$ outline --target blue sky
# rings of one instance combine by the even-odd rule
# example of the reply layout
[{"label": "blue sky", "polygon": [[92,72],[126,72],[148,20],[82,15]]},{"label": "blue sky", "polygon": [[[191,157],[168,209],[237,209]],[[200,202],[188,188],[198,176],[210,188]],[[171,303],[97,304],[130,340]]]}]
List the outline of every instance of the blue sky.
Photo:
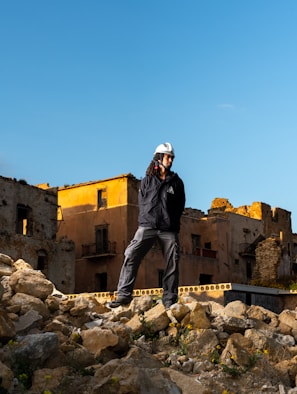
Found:
[{"label": "blue sky", "polygon": [[46,182],[55,187],[112,177],[129,172],[139,178],[143,176],[157,145],[169,140],[177,152],[173,168],[184,180],[188,207],[200,209],[206,213],[215,197],[225,197],[235,207],[259,201],[291,211],[293,231],[297,231],[296,147],[297,143],[297,2],[293,0],[280,1],[270,0],[188,0],[184,1],[170,0],[70,0],[13,0],[0,2],[0,175],[24,180],[33,185]]}]

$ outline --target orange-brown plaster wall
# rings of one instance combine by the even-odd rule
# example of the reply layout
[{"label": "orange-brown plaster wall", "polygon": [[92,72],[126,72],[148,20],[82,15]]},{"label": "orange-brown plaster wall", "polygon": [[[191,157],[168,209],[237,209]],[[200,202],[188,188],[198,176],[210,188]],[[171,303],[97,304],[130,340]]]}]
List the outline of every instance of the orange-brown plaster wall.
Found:
[{"label": "orange-brown plaster wall", "polygon": [[[126,175],[101,181],[85,183],[65,188],[60,188],[58,192],[58,202],[61,207],[62,214],[58,233],[59,237],[67,236],[75,241],[76,264],[76,279],[75,287],[77,292],[93,291],[97,291],[95,281],[96,274],[107,273],[108,277],[107,281],[108,291],[115,291],[123,259],[124,251],[131,239],[137,227],[138,209],[138,189],[139,181],[132,176]],[[96,227],[106,225],[108,229],[108,240],[116,245],[116,253],[111,256],[100,257],[91,259],[83,258],[82,253],[82,245],[89,244],[95,244],[95,240]],[[107,205],[98,209],[97,202],[98,190],[104,190],[104,195],[107,201]]]}]

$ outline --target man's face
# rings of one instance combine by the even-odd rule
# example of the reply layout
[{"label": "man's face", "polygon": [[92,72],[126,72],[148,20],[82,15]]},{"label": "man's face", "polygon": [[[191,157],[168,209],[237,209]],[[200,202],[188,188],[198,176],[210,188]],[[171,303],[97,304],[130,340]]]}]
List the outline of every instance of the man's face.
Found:
[{"label": "man's face", "polygon": [[166,154],[165,153],[163,157],[162,164],[163,164],[165,168],[170,169],[172,165],[174,158],[174,156]]}]

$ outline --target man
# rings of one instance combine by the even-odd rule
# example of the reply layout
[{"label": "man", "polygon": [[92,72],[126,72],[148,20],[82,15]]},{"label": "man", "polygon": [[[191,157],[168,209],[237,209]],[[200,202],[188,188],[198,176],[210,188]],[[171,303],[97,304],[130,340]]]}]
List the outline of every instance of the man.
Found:
[{"label": "man", "polygon": [[166,309],[169,309],[172,304],[176,303],[178,296],[179,264],[179,241],[180,219],[185,206],[185,194],[183,181],[171,169],[175,155],[172,145],[168,142],[157,146],[153,159],[147,169],[145,177],[141,181],[138,198],[139,206],[138,228],[133,239],[126,249],[124,254],[125,258],[120,274],[117,291],[117,299],[108,304],[112,308],[129,304],[132,299],[132,294],[139,266],[144,257],[153,245],[156,239],[159,241],[165,261],[165,266],[163,278],[163,292],[162,301]]}]

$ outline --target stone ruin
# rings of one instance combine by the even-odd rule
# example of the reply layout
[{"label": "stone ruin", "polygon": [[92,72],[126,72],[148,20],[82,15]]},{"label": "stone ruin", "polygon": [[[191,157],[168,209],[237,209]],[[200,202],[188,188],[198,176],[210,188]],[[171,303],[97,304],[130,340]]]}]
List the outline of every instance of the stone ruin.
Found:
[{"label": "stone ruin", "polygon": [[297,392],[297,310],[283,310],[280,315],[256,305],[248,306],[240,301],[233,301],[224,306],[213,301],[199,301],[196,294],[185,294],[167,312],[160,300],[148,295],[134,298],[130,305],[110,310],[107,303],[101,303],[91,295],[68,296],[56,290],[53,284],[39,271],[32,269],[31,265],[21,259],[14,261],[6,255],[0,253],[0,393],[19,394],[119,394],[194,394],[269,393],[292,394]]}]

